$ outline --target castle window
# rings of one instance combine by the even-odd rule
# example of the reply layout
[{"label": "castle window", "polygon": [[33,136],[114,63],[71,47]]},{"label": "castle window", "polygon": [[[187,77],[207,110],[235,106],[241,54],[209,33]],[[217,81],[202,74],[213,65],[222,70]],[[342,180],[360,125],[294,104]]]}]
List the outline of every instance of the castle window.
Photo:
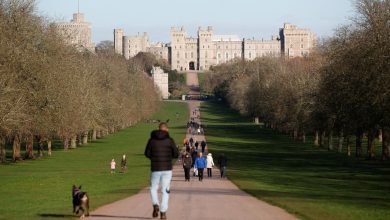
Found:
[{"label": "castle window", "polygon": [[193,52],[191,52],[191,58],[193,58]]},{"label": "castle window", "polygon": [[252,58],[252,54],[250,52],[249,54],[249,58],[251,59]]},{"label": "castle window", "polygon": [[304,48],[304,46],[305,45],[301,44],[301,48]]},{"label": "castle window", "polygon": [[226,56],[226,59],[229,59],[229,54],[227,52],[225,56]]}]

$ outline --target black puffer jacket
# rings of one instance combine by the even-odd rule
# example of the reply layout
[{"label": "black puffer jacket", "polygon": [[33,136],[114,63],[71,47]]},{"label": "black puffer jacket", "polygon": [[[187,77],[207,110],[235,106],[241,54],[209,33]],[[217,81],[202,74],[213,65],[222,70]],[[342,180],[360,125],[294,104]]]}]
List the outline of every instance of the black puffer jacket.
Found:
[{"label": "black puffer jacket", "polygon": [[145,150],[145,156],[151,160],[151,171],[163,171],[172,170],[172,159],[178,158],[179,153],[174,140],[170,137],[168,132],[160,130],[156,130],[151,133],[151,137],[149,140]]}]

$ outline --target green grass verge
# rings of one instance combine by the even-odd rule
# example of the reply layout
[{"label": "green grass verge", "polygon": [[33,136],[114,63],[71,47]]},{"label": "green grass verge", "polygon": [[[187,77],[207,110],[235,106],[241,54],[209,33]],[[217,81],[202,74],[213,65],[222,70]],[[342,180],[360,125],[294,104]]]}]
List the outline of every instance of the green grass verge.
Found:
[{"label": "green grass verge", "polygon": [[[121,131],[92,143],[74,150],[63,151],[63,150],[54,151],[52,157],[38,160],[0,165],[0,219],[47,219],[72,218],[71,186],[75,184],[82,185],[82,189],[88,192],[91,200],[90,204],[92,209],[134,194],[148,185],[150,169],[149,162],[143,155],[147,140],[151,131],[156,128],[158,124],[146,123],[140,123],[135,126]],[[170,120],[170,132],[179,145],[183,137],[185,130],[184,126],[188,118],[188,108],[186,104],[175,102],[164,102],[162,111],[155,115],[153,119]],[[119,172],[121,154],[126,154],[128,158],[127,170],[124,174]],[[117,161],[117,174],[110,174],[110,162],[113,157]],[[178,120],[175,115],[176,111],[181,114]]]},{"label": "green grass verge", "polygon": [[281,207],[303,219],[330,220],[349,220],[390,219],[390,166],[389,162],[358,160],[353,157],[348,157],[343,154],[328,151],[294,141],[289,137],[255,125],[227,107],[214,103],[202,103],[202,124],[206,125],[206,132],[208,143],[212,152],[217,155],[223,152],[228,155],[228,176],[238,187],[260,199]]}]

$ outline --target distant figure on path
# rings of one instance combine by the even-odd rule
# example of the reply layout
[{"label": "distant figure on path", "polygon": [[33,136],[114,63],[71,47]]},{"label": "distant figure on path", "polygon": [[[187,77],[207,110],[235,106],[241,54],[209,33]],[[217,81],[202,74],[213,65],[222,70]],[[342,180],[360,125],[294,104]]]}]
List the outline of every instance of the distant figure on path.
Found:
[{"label": "distant figure on path", "polygon": [[199,144],[198,140],[197,142],[196,140],[194,145],[196,150],[198,150]]},{"label": "distant figure on path", "polygon": [[126,169],[126,165],[127,161],[126,156],[127,155],[123,154],[121,162],[121,170],[123,173]]},{"label": "distant figure on path", "polygon": [[197,155],[199,155],[196,159],[194,166],[198,171],[199,182],[203,180],[203,176],[204,168],[206,168],[207,164],[206,159],[203,157],[201,152],[199,152],[199,154]]},{"label": "distant figure on path", "polygon": [[212,177],[212,169],[214,165],[214,163],[213,158],[211,153],[210,152],[207,156],[207,173],[208,177]]},{"label": "distant figure on path", "polygon": [[183,167],[185,175],[185,181],[190,181],[190,170],[192,166],[192,160],[191,156],[187,151],[183,159]]},{"label": "distant figure on path", "polygon": [[116,165],[115,159],[112,159],[111,162],[110,166],[111,164],[111,173],[115,173]]},{"label": "distant figure on path", "polygon": [[201,143],[202,153],[204,153],[205,152],[205,148],[207,144],[206,143],[203,139]]},{"label": "distant figure on path", "polygon": [[221,178],[226,177],[226,172],[227,160],[227,156],[226,158],[225,154],[222,153],[219,157],[218,159],[218,163],[220,170]]},{"label": "distant figure on path", "polygon": [[[152,200],[153,208],[153,218],[157,218],[160,211],[160,219],[167,219],[166,213],[168,209],[169,197],[170,189],[170,185],[172,177],[172,161],[174,158],[178,158],[179,154],[177,147],[173,139],[169,135],[168,131],[169,131],[167,123],[160,123],[159,129],[153,131],[145,149],[145,156],[151,160],[151,184],[150,191]],[[161,182],[162,201],[161,199],[161,209],[158,195],[158,189]]]}]

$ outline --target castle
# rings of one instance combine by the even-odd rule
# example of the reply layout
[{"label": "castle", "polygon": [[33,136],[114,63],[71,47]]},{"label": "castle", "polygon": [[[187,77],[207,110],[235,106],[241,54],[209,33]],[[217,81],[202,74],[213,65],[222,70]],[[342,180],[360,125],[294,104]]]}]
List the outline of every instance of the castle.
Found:
[{"label": "castle", "polygon": [[131,36],[124,36],[124,29],[114,29],[114,38],[115,52],[125,56],[126,60],[141,52],[149,52],[155,54],[157,57],[168,60],[172,69],[180,71],[195,70],[207,70],[212,66],[227,62],[234,59],[240,59],[253,60],[259,57],[269,56],[274,57],[279,57],[283,56],[290,57],[302,57],[308,55],[315,46],[316,40],[316,35],[308,29],[303,29],[289,23],[285,23],[283,27],[279,29],[279,36],[272,36],[271,40],[242,39],[235,35],[215,35],[212,27],[210,26],[205,29],[199,28],[197,37],[188,37],[184,28],[171,28],[170,35],[171,42],[168,44],[159,43],[155,44],[150,42],[147,32],[141,35]]}]

